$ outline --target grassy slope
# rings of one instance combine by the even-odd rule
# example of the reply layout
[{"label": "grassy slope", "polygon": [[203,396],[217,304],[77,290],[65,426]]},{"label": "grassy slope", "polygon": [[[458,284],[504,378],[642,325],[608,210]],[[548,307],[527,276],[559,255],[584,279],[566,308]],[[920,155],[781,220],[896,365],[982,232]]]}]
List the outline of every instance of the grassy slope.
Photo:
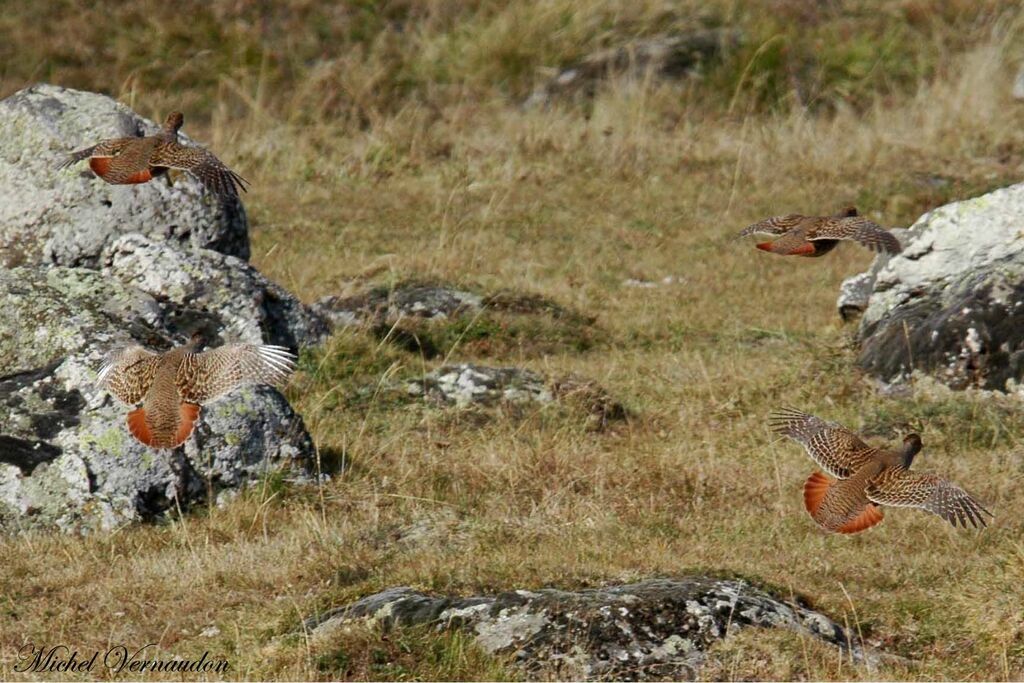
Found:
[{"label": "grassy slope", "polygon": [[[261,15],[257,3],[141,3],[87,9],[72,1],[7,12],[0,21],[0,95],[39,79],[110,92],[157,119],[173,103],[187,111],[187,128],[249,177],[255,264],[305,299],[412,276],[532,290],[596,317],[604,339],[595,350],[538,356],[527,346],[494,359],[554,373],[573,371],[600,381],[638,417],[599,434],[572,409],[458,414],[356,394],[391,373],[415,372],[425,361],[351,332],[338,334],[325,352],[307,354],[288,396],[307,420],[325,460],[348,465],[320,490],[291,489],[270,481],[223,508],[198,511],[160,527],[138,527],[82,539],[34,534],[0,542],[0,653],[8,662],[22,642],[68,642],[86,649],[157,641],[166,653],[227,655],[239,677],[496,678],[515,675],[504,663],[481,656],[464,638],[412,630],[381,636],[359,630],[330,647],[308,642],[293,631],[300,618],[396,583],[459,594],[548,585],[575,587],[698,570],[740,575],[802,597],[918,666],[867,672],[794,635],[750,633],[721,646],[705,674],[710,677],[1018,678],[1024,675],[1024,639],[1018,603],[1024,560],[1013,502],[1021,497],[1020,448],[1024,427],[1013,404],[922,389],[909,399],[881,397],[853,368],[853,354],[833,308],[839,281],[869,264],[870,254],[850,245],[816,262],[770,258],[728,236],[766,213],[827,210],[851,200],[885,224],[905,225],[931,206],[1015,181],[1024,151],[1024,113],[1007,98],[1020,18],[1000,3],[852,3],[846,14],[802,11],[803,3],[715,3],[710,10],[666,12],[661,3],[523,2],[507,10],[493,2],[351,3],[338,10],[295,0],[290,11]],[[992,503],[998,521],[983,535],[957,531],[923,514],[896,510],[874,531],[850,539],[821,535],[801,510],[801,484],[813,467],[796,446],[774,440],[764,426],[766,412],[779,405],[799,406],[887,439],[908,425],[921,430],[927,447],[918,467],[947,474]],[[699,23],[740,25],[749,44],[696,82],[679,86],[612,84],[588,107],[523,112],[512,106],[545,68],[621,39]],[[658,280],[671,274],[679,283],[652,289],[625,287],[625,278]]]}]

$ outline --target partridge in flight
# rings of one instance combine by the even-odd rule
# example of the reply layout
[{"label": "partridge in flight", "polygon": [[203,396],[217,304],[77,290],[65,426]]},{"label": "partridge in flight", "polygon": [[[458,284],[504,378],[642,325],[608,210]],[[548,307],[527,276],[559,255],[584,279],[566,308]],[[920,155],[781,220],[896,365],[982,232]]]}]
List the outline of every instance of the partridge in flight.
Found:
[{"label": "partridge in flight", "polygon": [[834,249],[841,240],[853,240],[874,251],[895,254],[900,252],[902,248],[898,240],[889,232],[865,217],[859,215],[856,208],[849,207],[834,215],[825,217],[791,214],[768,218],[751,225],[738,234],[740,238],[755,234],[766,234],[778,236],[774,241],[758,243],[756,248],[781,255],[795,255],[811,257],[821,256]]},{"label": "partridge in flight", "polygon": [[210,152],[202,148],[182,145],[178,139],[178,131],[183,123],[183,115],[179,112],[172,112],[167,118],[160,132],[153,136],[122,138],[104,140],[90,147],[72,153],[58,168],[65,168],[85,159],[89,160],[90,167],[96,175],[111,184],[131,184],[144,183],[173,169],[186,171],[197,177],[207,189],[223,198],[237,198],[239,189],[246,191],[246,180],[228,168]]},{"label": "partridge in flight", "polygon": [[231,344],[196,353],[197,342],[194,338],[190,343],[161,354],[152,352],[138,345],[127,346],[111,352],[99,371],[98,384],[126,404],[138,407],[128,413],[127,422],[130,433],[142,443],[157,449],[174,448],[183,443],[192,433],[201,405],[217,400],[238,386],[253,383],[280,384],[295,369],[294,356],[282,347],[241,343]]},{"label": "partridge in flight", "polygon": [[812,459],[836,480],[820,472],[811,473],[804,486],[805,507],[815,521],[827,531],[848,534],[860,532],[883,521],[881,506],[916,507],[940,516],[954,525],[980,527],[986,526],[985,515],[992,516],[977,500],[957,485],[943,478],[909,471],[910,466],[923,444],[918,434],[907,435],[898,450],[883,450],[869,446],[852,432],[840,425],[793,409],[785,409],[771,413],[770,424],[773,430],[800,443]]}]

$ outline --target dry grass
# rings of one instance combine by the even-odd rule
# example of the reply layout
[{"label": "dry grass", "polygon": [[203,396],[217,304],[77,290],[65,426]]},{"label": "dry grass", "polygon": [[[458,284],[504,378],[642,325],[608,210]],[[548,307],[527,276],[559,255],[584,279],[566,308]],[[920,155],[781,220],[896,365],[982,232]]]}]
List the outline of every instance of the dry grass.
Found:
[{"label": "dry grass", "polygon": [[[707,678],[1021,678],[1024,674],[1024,627],[1017,598],[1024,575],[1023,525],[1011,511],[1020,496],[1022,424],[1015,403],[924,389],[908,400],[880,396],[858,373],[833,307],[839,281],[869,264],[870,254],[850,245],[816,262],[770,258],[729,237],[756,217],[789,210],[826,211],[850,200],[887,225],[906,225],[929,207],[1017,180],[1024,153],[1024,111],[1007,96],[1021,17],[1006,3],[935,2],[857,3],[847,12],[802,12],[803,3],[712,3],[701,17],[652,2],[456,2],[347,3],[341,9],[295,0],[289,14],[245,2],[189,3],[23,10],[0,19],[0,90],[6,94],[37,78],[112,92],[154,117],[178,101],[189,115],[187,130],[230,160],[255,184],[248,198],[257,267],[307,300],[377,282],[427,278],[536,292],[595,317],[602,334],[594,348],[541,355],[515,351],[489,360],[596,378],[637,415],[630,423],[597,433],[582,413],[558,409],[456,414],[359,390],[433,364],[358,332],[340,332],[323,351],[308,353],[288,396],[305,417],[325,461],[344,466],[321,491],[265,483],[224,508],[197,511],[166,524],[82,538],[32,534],[0,542],[0,655],[10,662],[22,642],[68,642],[88,651],[112,643],[158,642],[162,651],[186,656],[207,650],[231,660],[233,678],[497,678],[515,675],[506,663],[484,657],[459,635],[355,632],[332,648],[315,648],[295,630],[301,618],[394,584],[456,594],[542,586],[574,587],[700,570],[739,575],[804,598],[915,665],[866,670],[794,635],[749,633],[714,650]],[[821,535],[802,510],[799,491],[812,466],[800,450],[769,435],[764,416],[777,405],[795,405],[890,439],[908,423],[922,430],[927,448],[918,466],[947,474],[992,503],[997,522],[981,535],[959,531],[923,514],[893,510],[879,528],[852,538]],[[751,42],[695,84],[613,83],[588,104],[525,112],[512,105],[532,85],[537,71],[623,38],[696,23],[742,25]],[[104,12],[142,27],[133,33],[88,23]],[[679,283],[650,289],[625,287],[628,277],[657,281],[671,274]]]}]

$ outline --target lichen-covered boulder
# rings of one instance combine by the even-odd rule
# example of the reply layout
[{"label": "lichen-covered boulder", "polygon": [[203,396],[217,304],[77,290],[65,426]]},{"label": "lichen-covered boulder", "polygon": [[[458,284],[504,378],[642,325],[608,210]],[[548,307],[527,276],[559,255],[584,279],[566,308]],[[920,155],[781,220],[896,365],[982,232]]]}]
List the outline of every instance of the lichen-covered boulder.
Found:
[{"label": "lichen-covered boulder", "polygon": [[271,343],[294,349],[320,342],[329,334],[329,325],[320,315],[307,307],[294,296],[262,275],[244,260],[207,249],[189,248],[166,242],[157,242],[138,233],[119,237],[103,254],[103,272],[119,281],[160,299],[181,306],[188,306],[215,315],[222,329],[229,330],[235,339],[255,343]]},{"label": "lichen-covered boulder", "polygon": [[0,266],[43,263],[96,267],[103,250],[122,234],[136,232],[158,239],[205,248],[246,259],[249,255],[247,219],[240,201],[223,202],[204,190],[198,180],[184,173],[171,184],[165,177],[141,185],[111,185],[94,176],[85,162],[64,170],[56,168],[69,152],[93,144],[101,139],[154,133],[159,127],[104,95],[39,84],[23,90],[0,102]]},{"label": "lichen-covered boulder", "polygon": [[314,448],[303,424],[280,393],[270,387],[249,387],[203,409],[195,435],[175,451],[153,451],[131,438],[124,424],[127,409],[95,385],[97,370],[107,351],[122,343],[137,342],[158,349],[183,341],[191,322],[203,319],[204,313],[154,297],[91,269],[27,266],[0,271],[0,300],[5,301],[5,315],[0,320],[0,532],[32,528],[72,530],[107,529],[131,521],[150,518],[170,508],[206,500],[210,490],[218,498],[268,473],[286,473],[303,477]]},{"label": "lichen-covered boulder", "polygon": [[971,386],[1005,391],[1014,389],[1024,374],[1024,242],[1021,219],[1024,214],[1024,183],[944,206],[923,215],[902,237],[903,252],[875,264],[867,274],[858,275],[861,289],[869,292],[858,334],[860,343],[859,364],[872,374],[886,381],[897,381],[919,370],[956,389]]},{"label": "lichen-covered boulder", "polygon": [[326,650],[347,625],[361,621],[377,622],[385,626],[431,625],[438,630],[456,628],[467,631],[485,652],[511,656],[530,678],[555,678],[565,680],[637,680],[694,678],[710,644],[745,627],[784,628],[837,646],[859,661],[878,657],[860,646],[842,626],[820,612],[774,597],[742,580],[724,580],[695,576],[678,579],[652,579],[638,583],[571,592],[551,589],[519,590],[477,597],[432,596],[403,587],[388,589],[305,622],[313,647]]}]

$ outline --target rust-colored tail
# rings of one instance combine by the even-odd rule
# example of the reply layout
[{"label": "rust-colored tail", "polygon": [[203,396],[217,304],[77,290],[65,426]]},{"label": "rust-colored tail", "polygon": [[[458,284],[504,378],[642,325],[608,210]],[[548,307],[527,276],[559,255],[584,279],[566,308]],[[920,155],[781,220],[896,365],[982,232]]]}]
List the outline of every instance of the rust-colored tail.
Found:
[{"label": "rust-colored tail", "polygon": [[149,446],[154,446],[154,440],[152,432],[147,422],[144,408],[139,408],[128,413],[127,422],[129,430],[134,437],[142,443]]},{"label": "rust-colored tail", "polygon": [[833,481],[824,474],[820,472],[814,472],[807,479],[804,486],[804,497],[805,507],[812,517],[816,517],[817,512],[827,492]]},{"label": "rust-colored tail", "polygon": [[89,160],[89,164],[92,171],[98,176],[102,178],[109,172],[111,163],[111,157],[91,157]]},{"label": "rust-colored tail", "polygon": [[152,179],[153,175],[149,169],[145,169],[130,176],[124,180],[124,184],[138,184],[147,182]]},{"label": "rust-colored tail", "polygon": [[[824,498],[835,481],[820,472],[814,472],[807,479],[804,486],[804,497],[805,507],[813,518],[818,522],[818,512]],[[876,505],[869,502],[858,515],[835,530],[840,533],[851,534],[860,532],[877,524],[883,520],[882,510]]]},{"label": "rust-colored tail", "polygon": [[179,417],[176,430],[173,435],[169,433],[155,433],[150,425],[144,408],[139,408],[130,412],[127,417],[128,428],[132,435],[142,443],[153,448],[175,448],[186,441],[193,430],[200,411],[200,405],[184,402],[179,406]]},{"label": "rust-colored tail", "polygon": [[837,530],[839,533],[848,534],[857,533],[873,526],[881,522],[883,518],[883,514],[880,508],[872,503],[868,503],[863,510],[858,516],[846,523]]},{"label": "rust-colored tail", "polygon": [[780,246],[775,242],[764,242],[756,244],[757,249],[783,255],[795,255],[808,256],[816,254],[815,246],[809,242],[805,242],[793,248],[789,249]]},{"label": "rust-colored tail", "polygon": [[177,432],[175,435],[175,442],[172,447],[176,447],[185,441],[190,435],[194,428],[195,421],[198,417],[201,407],[197,404],[184,402],[180,404],[179,414],[180,418]]}]

